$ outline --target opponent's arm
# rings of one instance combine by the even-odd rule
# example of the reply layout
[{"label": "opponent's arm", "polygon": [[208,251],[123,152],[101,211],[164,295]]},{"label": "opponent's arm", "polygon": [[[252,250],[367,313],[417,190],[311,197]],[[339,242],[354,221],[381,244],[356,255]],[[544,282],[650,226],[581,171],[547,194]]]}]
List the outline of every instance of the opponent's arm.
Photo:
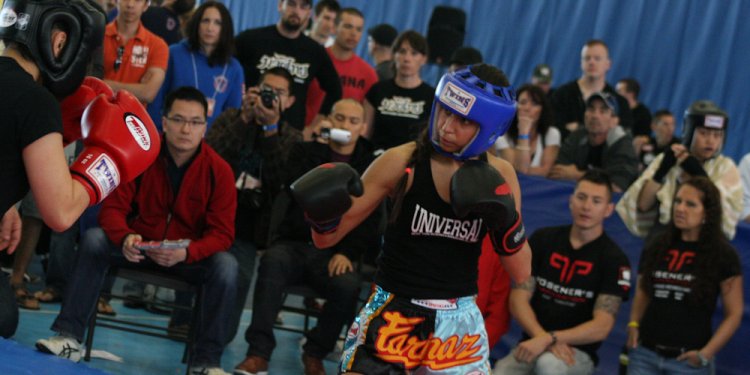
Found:
[{"label": "opponent's arm", "polygon": [[70,227],[78,218],[90,202],[89,194],[82,184],[74,181],[68,169],[68,165],[64,155],[62,135],[58,133],[50,133],[38,139],[24,148],[22,153],[29,183],[36,202],[44,222],[54,231],[61,232]]}]

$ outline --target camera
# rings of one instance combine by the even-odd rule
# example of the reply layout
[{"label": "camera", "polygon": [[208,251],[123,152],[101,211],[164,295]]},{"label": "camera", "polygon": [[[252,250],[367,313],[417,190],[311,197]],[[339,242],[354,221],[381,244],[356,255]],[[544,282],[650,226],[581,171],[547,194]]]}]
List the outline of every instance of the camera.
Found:
[{"label": "camera", "polygon": [[274,108],[274,100],[278,99],[278,95],[271,89],[266,87],[267,88],[262,88],[259,94],[261,99],[262,104],[267,108],[271,109]]},{"label": "camera", "polygon": [[334,128],[324,128],[326,127],[320,129],[320,137],[323,139],[330,140],[341,144],[345,144],[351,141],[351,132],[346,130]]}]

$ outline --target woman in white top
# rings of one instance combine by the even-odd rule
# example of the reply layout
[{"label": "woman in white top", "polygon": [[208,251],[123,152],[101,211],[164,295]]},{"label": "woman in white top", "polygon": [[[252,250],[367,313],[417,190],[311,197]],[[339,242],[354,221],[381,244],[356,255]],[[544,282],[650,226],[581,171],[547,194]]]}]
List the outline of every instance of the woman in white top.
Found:
[{"label": "woman in white top", "polygon": [[507,133],[498,139],[495,144],[495,150],[496,154],[511,163],[519,173],[542,176],[546,177],[557,157],[560,148],[561,138],[559,130],[553,126],[554,120],[551,107],[544,93],[539,87],[527,84],[520,87],[517,92],[518,102],[517,115]]}]

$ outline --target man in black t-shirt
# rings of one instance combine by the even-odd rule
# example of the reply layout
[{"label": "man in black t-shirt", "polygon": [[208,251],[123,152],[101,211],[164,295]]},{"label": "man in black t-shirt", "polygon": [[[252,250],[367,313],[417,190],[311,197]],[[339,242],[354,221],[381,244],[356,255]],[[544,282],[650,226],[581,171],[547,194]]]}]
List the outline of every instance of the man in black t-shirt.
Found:
[{"label": "man in black t-shirt", "polygon": [[611,185],[607,174],[599,170],[590,170],[581,177],[569,202],[573,225],[538,229],[528,241],[533,252],[532,276],[529,280],[513,287],[509,302],[511,313],[525,331],[521,341],[511,354],[496,363],[494,374],[592,374],[598,360],[596,351],[614,326],[616,315],[622,301],[627,299],[630,286],[630,265],[624,253],[604,232],[603,221],[613,213]]},{"label": "man in black t-shirt", "polygon": [[665,151],[668,146],[681,142],[681,138],[674,136],[675,126],[675,120],[674,115],[668,110],[663,109],[655,111],[650,126],[650,133],[647,135],[634,136],[633,144],[636,155],[639,160],[639,172],[642,172],[655,158],[659,154]]},{"label": "man in black t-shirt", "polygon": [[[333,104],[341,98],[342,91],[339,77],[330,58],[322,46],[302,33],[310,17],[312,0],[281,0],[279,4],[280,19],[276,24],[254,29],[245,30],[236,37],[235,42],[237,53],[236,57],[243,66],[246,86],[251,87],[256,85],[262,73],[274,67],[280,66],[288,70],[294,78],[292,93],[297,99],[285,116],[285,120],[292,126],[300,130],[304,127],[306,95],[310,84],[315,77],[326,94],[320,113],[326,116]],[[313,122],[317,122],[320,118],[316,118]]]},{"label": "man in black t-shirt", "polygon": [[562,144],[555,164],[551,169],[548,177],[553,179],[572,180],[578,180],[588,169],[600,168],[606,171],[610,176],[613,184],[612,188],[617,192],[624,191],[636,179],[638,163],[633,148],[631,136],[624,131],[622,127],[618,125],[618,119],[622,109],[618,104],[615,97],[607,93],[602,92],[592,94],[587,101],[583,128],[572,133]]},{"label": "man in black t-shirt", "polygon": [[593,39],[586,42],[581,51],[581,68],[582,74],[580,78],[566,83],[558,87],[551,96],[550,100],[555,113],[555,124],[560,130],[563,139],[579,128],[584,119],[585,103],[594,92],[607,92],[616,98],[621,111],[619,118],[620,124],[626,130],[631,129],[633,121],[630,109],[627,105],[627,101],[616,93],[615,89],[606,82],[606,75],[612,65],[609,55],[609,50],[605,42],[601,40]]}]

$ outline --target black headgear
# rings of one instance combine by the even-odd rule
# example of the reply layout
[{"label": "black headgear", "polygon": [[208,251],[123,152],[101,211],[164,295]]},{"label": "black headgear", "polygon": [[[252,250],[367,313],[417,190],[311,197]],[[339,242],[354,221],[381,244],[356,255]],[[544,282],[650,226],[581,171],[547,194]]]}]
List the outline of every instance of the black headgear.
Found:
[{"label": "black headgear", "polygon": [[[79,87],[86,74],[86,68],[92,52],[102,45],[104,35],[105,15],[87,0],[6,0],[0,13],[0,38],[17,42],[26,46],[40,70],[44,85],[55,95],[59,97],[67,96]],[[60,24],[67,33],[66,45],[58,59],[54,57],[51,39],[53,25]]]},{"label": "black headgear", "polygon": [[[684,112],[682,137],[683,143],[689,150],[692,145],[696,127],[704,127],[709,129],[724,130],[724,142],[726,142],[729,118],[727,113],[710,100],[699,100],[691,104],[692,105]],[[720,148],[716,153],[722,152]]]}]

